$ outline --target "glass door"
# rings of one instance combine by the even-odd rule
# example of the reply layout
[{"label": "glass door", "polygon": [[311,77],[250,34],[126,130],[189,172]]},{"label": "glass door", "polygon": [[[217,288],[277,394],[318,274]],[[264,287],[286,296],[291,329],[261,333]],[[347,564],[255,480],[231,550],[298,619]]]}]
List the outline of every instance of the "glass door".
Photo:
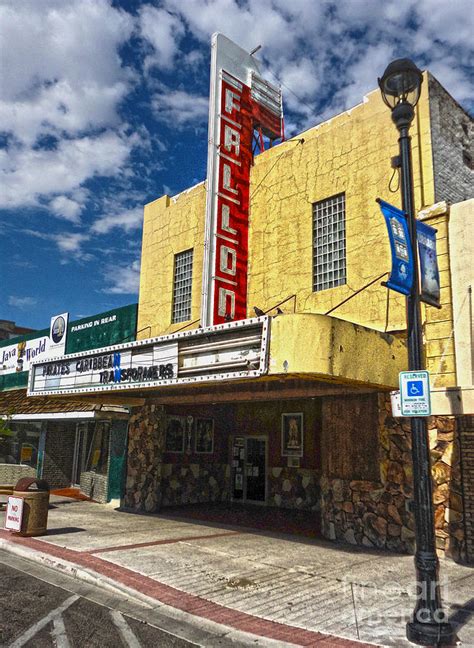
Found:
[{"label": "glass door", "polygon": [[82,423],[78,423],[76,429],[76,434],[74,450],[72,474],[72,486],[80,486],[80,476],[84,469],[85,439],[87,432],[87,424]]},{"label": "glass door", "polygon": [[266,437],[250,436],[236,436],[233,440],[231,461],[232,473],[232,499],[235,501],[257,503],[266,503],[266,466],[267,462],[266,453]]},{"label": "glass door", "polygon": [[245,466],[246,484],[246,500],[252,502],[260,502],[264,503],[266,500],[266,437],[246,437],[246,462]]}]

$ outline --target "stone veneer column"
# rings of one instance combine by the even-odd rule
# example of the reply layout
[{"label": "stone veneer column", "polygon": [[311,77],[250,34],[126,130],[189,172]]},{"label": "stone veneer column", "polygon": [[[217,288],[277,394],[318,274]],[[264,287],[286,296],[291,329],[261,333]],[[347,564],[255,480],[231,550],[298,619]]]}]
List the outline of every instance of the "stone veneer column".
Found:
[{"label": "stone veneer column", "polygon": [[162,497],[161,488],[163,455],[165,440],[165,416],[162,407],[148,403],[141,408],[133,410],[129,422],[127,468],[127,474],[125,494],[125,507],[135,511],[156,512],[160,509]]}]

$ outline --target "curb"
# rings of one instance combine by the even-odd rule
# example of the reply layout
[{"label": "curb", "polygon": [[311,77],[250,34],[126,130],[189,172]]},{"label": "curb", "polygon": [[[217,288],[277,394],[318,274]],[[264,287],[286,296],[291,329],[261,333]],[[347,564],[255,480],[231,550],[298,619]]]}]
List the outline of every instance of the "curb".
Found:
[{"label": "curb", "polygon": [[[140,581],[147,582],[148,577],[133,573],[137,587],[133,587],[87,566],[83,566],[47,551],[48,543],[30,538],[17,537],[13,540],[5,537],[5,532],[0,529],[0,549],[98,587],[104,588],[116,594],[139,600],[150,608],[156,608],[172,618],[194,625],[198,623],[201,628],[215,634],[225,635],[229,639],[248,644],[268,646],[270,648],[304,646],[317,646],[323,648],[372,648],[377,645],[340,637],[272,621],[217,604],[154,581],[157,589],[164,588],[165,595],[171,593],[171,604],[162,601],[158,595],[150,596],[139,589]],[[99,567],[102,562],[107,569],[117,570],[115,565],[94,557]],[[76,553],[71,550],[52,545],[55,553]],[[124,573],[131,571],[124,568],[118,568]],[[84,554],[77,552],[78,557],[84,558]],[[42,548],[27,546],[37,544]]]}]

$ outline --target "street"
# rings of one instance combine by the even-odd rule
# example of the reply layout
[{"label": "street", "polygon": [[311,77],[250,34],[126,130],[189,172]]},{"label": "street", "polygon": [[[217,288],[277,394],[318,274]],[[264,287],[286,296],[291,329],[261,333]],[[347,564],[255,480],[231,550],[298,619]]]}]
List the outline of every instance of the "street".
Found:
[{"label": "street", "polygon": [[170,625],[170,619],[161,618],[157,610],[95,586],[89,585],[12,555],[0,551],[0,647],[11,648],[116,648],[123,645],[129,648],[137,648],[149,646],[164,648],[182,648],[200,645],[226,646],[227,641],[222,637],[208,635],[202,630],[185,627],[184,623],[174,622],[181,634],[195,634],[199,643],[186,640],[162,629],[158,625]]}]

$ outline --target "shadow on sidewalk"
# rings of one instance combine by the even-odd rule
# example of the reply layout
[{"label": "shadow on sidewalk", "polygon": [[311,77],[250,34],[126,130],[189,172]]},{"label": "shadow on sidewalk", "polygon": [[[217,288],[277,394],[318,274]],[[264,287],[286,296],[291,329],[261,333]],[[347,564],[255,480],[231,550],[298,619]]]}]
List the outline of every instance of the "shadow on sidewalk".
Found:
[{"label": "shadow on sidewalk", "polygon": [[150,517],[177,522],[181,521],[198,526],[203,526],[221,530],[238,531],[279,539],[283,538],[288,542],[325,547],[340,552],[390,558],[397,555],[407,555],[399,552],[388,552],[383,549],[337,543],[324,538],[320,531],[320,517],[318,512],[277,508],[263,507],[256,505],[229,503],[206,503],[185,505],[173,507],[163,507],[159,513],[148,513],[121,507],[113,509],[120,513]]}]

